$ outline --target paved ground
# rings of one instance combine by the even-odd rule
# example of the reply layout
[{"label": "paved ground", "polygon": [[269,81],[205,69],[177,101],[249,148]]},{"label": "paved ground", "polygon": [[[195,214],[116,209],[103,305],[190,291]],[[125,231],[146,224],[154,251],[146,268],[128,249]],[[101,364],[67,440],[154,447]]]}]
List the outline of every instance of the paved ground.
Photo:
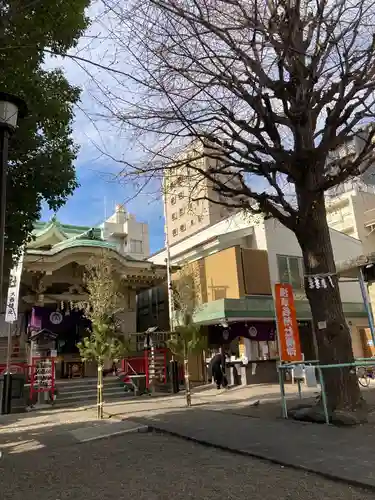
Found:
[{"label": "paved ground", "polygon": [[[208,388],[196,392],[193,397],[194,405],[191,409],[186,409],[183,396],[158,398],[142,398],[106,405],[106,410],[113,418],[97,423],[94,408],[73,408],[63,411],[42,411],[28,414],[0,417],[0,448],[6,457],[27,456],[39,449],[45,453],[81,442],[110,435],[137,430],[139,426],[146,426],[183,437],[244,454],[261,457],[291,466],[298,467],[350,481],[364,484],[375,489],[375,475],[373,463],[375,444],[375,429],[372,424],[361,427],[341,429],[323,425],[303,424],[268,416],[267,405],[273,405],[280,412],[277,388],[268,385],[227,391]],[[259,398],[261,402],[256,408],[250,405]],[[314,393],[306,391],[304,396],[310,396]],[[288,396],[294,397],[291,391]],[[211,449],[210,454],[216,453]]]},{"label": "paved ground", "polygon": [[210,449],[202,446],[174,438],[150,434],[129,434],[97,442],[63,447],[53,451],[38,451],[5,457],[0,461],[1,495],[2,500],[23,500],[27,498],[42,500],[88,500],[93,499],[118,500],[122,499],[151,500],[183,500],[190,499],[215,500],[219,498],[224,500],[249,498],[253,500],[338,500],[369,500],[374,498],[372,493],[328,481],[313,475],[284,468],[248,458]]}]

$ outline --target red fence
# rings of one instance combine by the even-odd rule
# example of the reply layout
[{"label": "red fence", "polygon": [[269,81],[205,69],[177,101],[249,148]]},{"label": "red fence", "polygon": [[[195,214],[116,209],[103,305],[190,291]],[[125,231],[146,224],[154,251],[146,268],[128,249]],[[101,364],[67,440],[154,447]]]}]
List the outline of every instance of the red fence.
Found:
[{"label": "red fence", "polygon": [[[146,385],[149,386],[149,371],[151,350],[145,350],[144,353],[138,356],[129,357],[122,360],[121,366],[123,372],[129,375],[134,374],[146,374]],[[167,361],[169,349],[161,348],[154,349],[155,376],[158,381],[163,384],[166,384],[168,379]]]},{"label": "red fence", "polygon": [[53,396],[55,392],[55,358],[51,357],[41,358],[32,358],[32,365],[29,366],[30,370],[30,399],[32,400],[35,393],[47,392],[51,392]]}]

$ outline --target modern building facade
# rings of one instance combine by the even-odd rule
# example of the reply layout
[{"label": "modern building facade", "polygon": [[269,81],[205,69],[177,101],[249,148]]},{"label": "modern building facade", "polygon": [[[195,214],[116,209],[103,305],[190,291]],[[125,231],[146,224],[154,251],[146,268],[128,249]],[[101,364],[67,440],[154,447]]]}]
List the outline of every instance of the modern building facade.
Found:
[{"label": "modern building facade", "polygon": [[209,157],[207,147],[199,146],[193,144],[182,151],[176,160],[180,166],[168,170],[164,180],[164,199],[166,226],[168,233],[169,242],[173,244],[190,236],[209,226],[213,225],[225,218],[234,210],[216,203],[220,198],[220,194],[214,190],[210,181],[193,169],[199,163],[200,170],[207,170],[216,166],[219,160]]},{"label": "modern building facade", "polygon": [[[311,314],[303,287],[304,281],[301,249],[293,233],[274,220],[252,220],[249,215],[237,213],[170,247],[171,265],[195,267],[195,272],[200,278],[200,304],[195,315],[195,322],[205,325],[217,335],[219,325],[229,323],[234,331],[255,331],[259,332],[259,337],[253,337],[254,359],[260,359],[266,351],[268,356],[275,357],[275,315],[272,293],[275,284],[279,282],[289,283],[293,286],[298,320],[300,324],[301,340],[307,359],[314,356],[310,326]],[[343,282],[340,286],[344,309],[351,330],[355,355],[359,357],[363,355],[364,348],[359,329],[367,328],[368,323],[358,282]],[[331,229],[331,237],[336,260],[340,261],[362,253],[361,241]],[[160,264],[165,261],[166,251],[162,250],[148,259],[154,263]],[[142,307],[143,324],[147,324],[147,305],[145,300]],[[161,307],[167,310],[167,301]],[[157,304],[154,302],[154,316]]]}]

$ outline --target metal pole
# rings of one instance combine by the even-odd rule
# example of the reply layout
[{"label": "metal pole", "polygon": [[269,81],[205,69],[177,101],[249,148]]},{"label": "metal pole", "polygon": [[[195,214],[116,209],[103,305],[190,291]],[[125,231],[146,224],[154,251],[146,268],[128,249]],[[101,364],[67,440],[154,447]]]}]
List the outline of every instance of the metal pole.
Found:
[{"label": "metal pole", "polygon": [[9,132],[4,126],[0,130],[0,148],[1,162],[0,185],[0,306],[3,311],[4,309],[3,298],[4,276],[4,263],[5,241],[6,208],[6,199],[7,177],[8,153],[8,144]]},{"label": "metal pole", "polygon": [[279,356],[279,360],[277,365],[277,369],[279,380],[281,400],[282,414],[283,418],[288,419],[288,413],[286,400],[285,393],[285,384],[284,382],[285,372],[282,368],[283,364],[281,358],[281,342],[279,334],[279,330],[278,323],[276,315],[276,307],[275,292],[274,285],[272,285],[272,295],[275,314],[276,336],[278,351]]},{"label": "metal pole", "polygon": [[[163,194],[164,196],[164,206],[165,228],[165,240],[166,256],[167,276],[168,298],[169,324],[171,334],[174,331],[174,305],[173,288],[171,268],[170,246],[169,242],[168,223],[167,196],[167,190],[165,189]],[[179,393],[178,368],[178,364],[174,357],[172,352],[170,363],[170,376],[172,384],[172,393]]]},{"label": "metal pole", "polygon": [[[0,151],[1,159],[0,188],[0,304],[1,310],[5,312],[4,295],[3,291],[4,287],[4,265],[5,243],[6,208],[7,171],[8,161],[8,145],[9,133],[6,127],[1,127],[0,132]],[[9,414],[11,411],[11,394],[12,390],[11,385],[11,380],[10,367],[12,340],[11,336],[12,332],[11,328],[11,324],[9,324],[8,336],[7,359],[6,370],[4,376],[4,384],[1,405],[2,406],[1,411],[2,414]]]},{"label": "metal pole", "polygon": [[13,325],[12,323],[8,323],[8,333],[7,350],[6,369],[6,373],[10,373],[11,362],[12,344],[12,329]]},{"label": "metal pole", "polygon": [[365,282],[363,273],[362,268],[359,268],[359,282],[361,290],[362,297],[364,305],[367,314],[371,335],[374,348],[375,346],[375,328],[373,315],[371,305],[368,296],[368,294]]},{"label": "metal pole", "polygon": [[170,250],[168,228],[168,224],[167,201],[166,192],[164,192],[164,206],[165,228],[165,237],[166,259],[167,273],[168,295],[169,317],[170,332],[174,332],[174,311],[173,292],[173,288],[171,272],[171,263]]}]

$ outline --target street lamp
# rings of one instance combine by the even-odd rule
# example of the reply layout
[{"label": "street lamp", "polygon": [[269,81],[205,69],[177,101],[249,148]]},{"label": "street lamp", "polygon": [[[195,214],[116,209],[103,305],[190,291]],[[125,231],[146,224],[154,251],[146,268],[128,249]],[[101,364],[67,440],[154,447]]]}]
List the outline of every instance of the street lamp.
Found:
[{"label": "street lamp", "polygon": [[[0,92],[0,169],[0,263],[0,307],[4,308],[3,298],[4,274],[5,225],[6,221],[6,195],[7,181],[8,159],[8,145],[9,137],[16,129],[18,117],[22,117],[26,115],[27,111],[26,105],[22,99],[4,92]],[[2,397],[2,413],[10,413],[11,393],[11,377],[10,370],[11,348],[11,330],[8,335],[7,362],[7,368],[4,377],[4,385]]]}]

